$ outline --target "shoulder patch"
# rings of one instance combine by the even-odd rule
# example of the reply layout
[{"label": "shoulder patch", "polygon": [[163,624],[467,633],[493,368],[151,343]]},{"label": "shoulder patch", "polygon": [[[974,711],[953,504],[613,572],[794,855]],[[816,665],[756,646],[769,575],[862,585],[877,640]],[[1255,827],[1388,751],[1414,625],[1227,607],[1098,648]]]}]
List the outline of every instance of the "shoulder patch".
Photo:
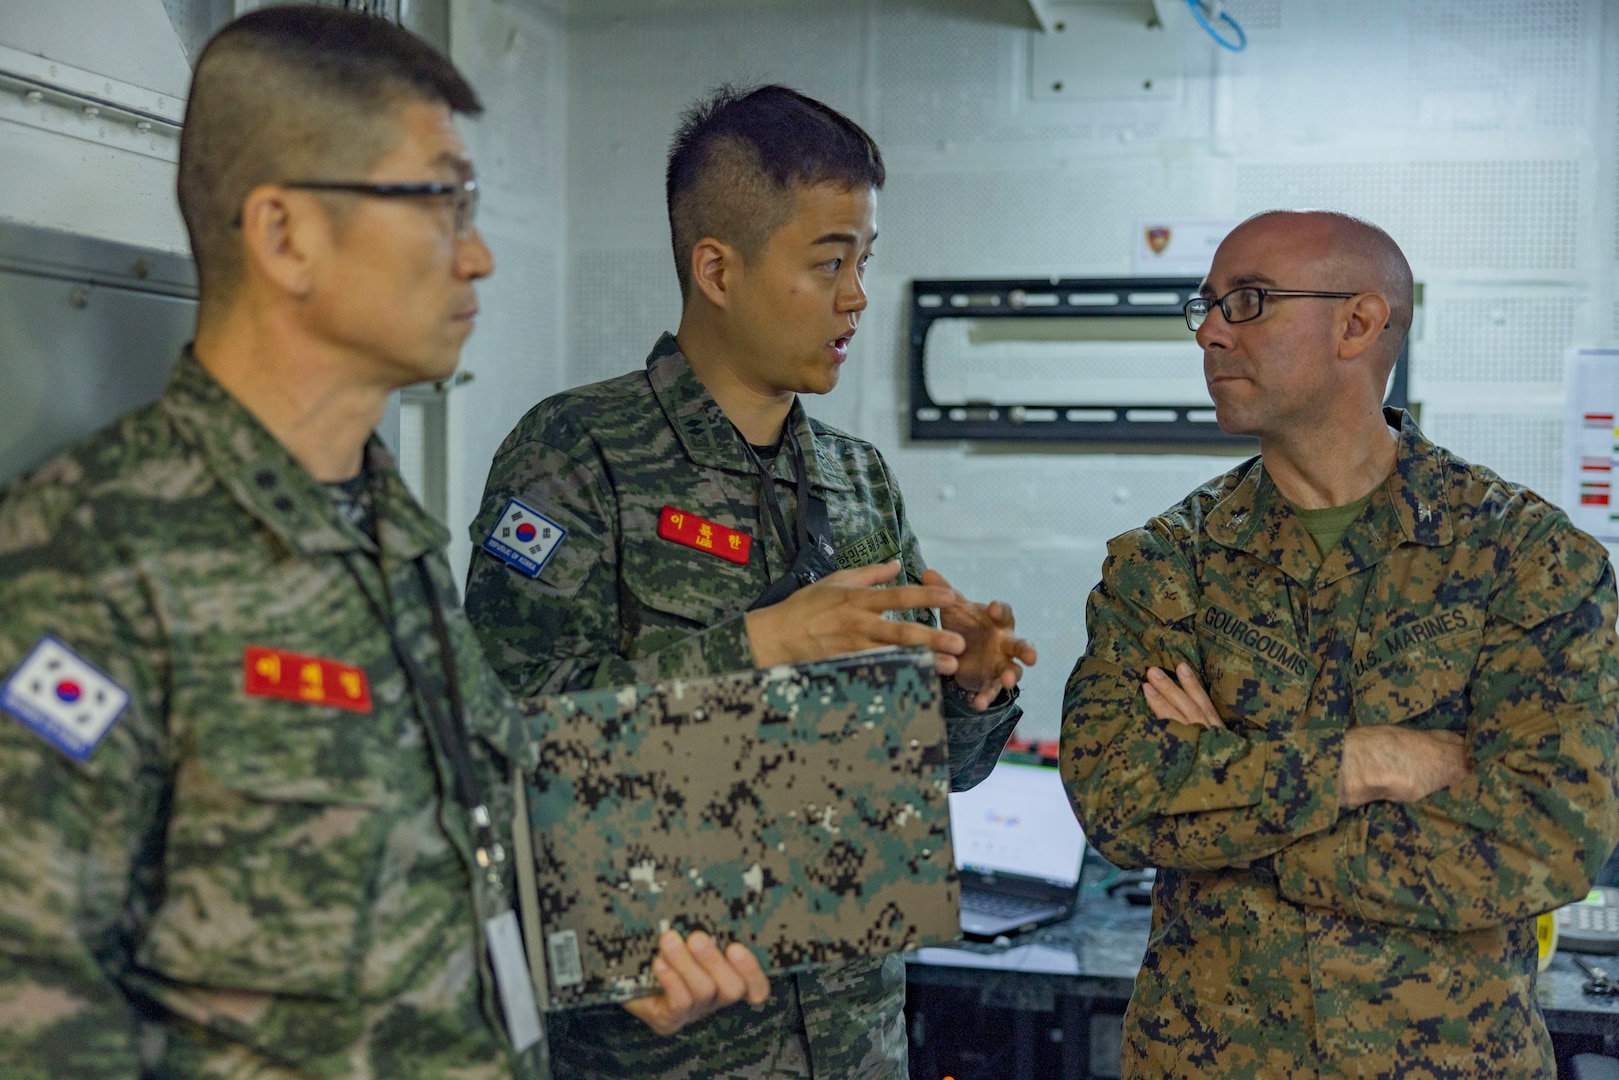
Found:
[{"label": "shoulder patch", "polygon": [[537,577],[546,563],[560,546],[568,533],[565,528],[513,497],[482,545],[483,549],[529,577]]},{"label": "shoulder patch", "polygon": [[52,635],[44,636],[0,688],[0,707],[74,760],[85,761],[126,708],[130,693]]}]

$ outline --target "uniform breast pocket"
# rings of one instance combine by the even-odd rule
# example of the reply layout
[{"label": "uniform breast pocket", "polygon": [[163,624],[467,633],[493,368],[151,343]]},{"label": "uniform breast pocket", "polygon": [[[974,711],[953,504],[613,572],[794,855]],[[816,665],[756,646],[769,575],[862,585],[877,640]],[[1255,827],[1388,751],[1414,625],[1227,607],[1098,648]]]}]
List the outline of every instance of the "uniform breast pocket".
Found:
[{"label": "uniform breast pocket", "polygon": [[359,941],[382,837],[384,807],[397,800],[397,780],[418,768],[431,791],[427,760],[379,745],[375,715],[315,704],[247,696],[240,689],[239,667],[212,681],[218,694],[210,708],[194,703],[187,721],[192,738],[177,770],[165,857],[165,898],[140,949],[141,965],[178,982],[208,987],[339,999],[353,992],[359,961]]},{"label": "uniform breast pocket", "polygon": [[1199,634],[1199,645],[1207,691],[1228,726],[1260,730],[1279,726],[1288,727],[1300,715],[1309,690],[1313,667],[1301,653],[1279,637],[1273,647],[1269,635],[1261,635],[1258,643],[1266,648],[1264,652],[1242,649],[1211,634]]},{"label": "uniform breast pocket", "polygon": [[1482,643],[1482,632],[1474,628],[1411,646],[1399,647],[1398,634],[1392,646],[1388,637],[1372,651],[1372,663],[1362,661],[1356,664],[1359,674],[1353,690],[1356,723],[1361,726],[1404,724],[1419,728],[1460,730],[1465,726],[1468,712],[1467,686]]},{"label": "uniform breast pocket", "polygon": [[[748,566],[654,536],[626,539],[621,573],[625,585],[638,607],[639,635],[656,635],[661,631],[673,631],[682,637],[744,611],[764,589],[767,582],[756,581]],[[644,642],[640,652],[656,651],[662,644]]]}]

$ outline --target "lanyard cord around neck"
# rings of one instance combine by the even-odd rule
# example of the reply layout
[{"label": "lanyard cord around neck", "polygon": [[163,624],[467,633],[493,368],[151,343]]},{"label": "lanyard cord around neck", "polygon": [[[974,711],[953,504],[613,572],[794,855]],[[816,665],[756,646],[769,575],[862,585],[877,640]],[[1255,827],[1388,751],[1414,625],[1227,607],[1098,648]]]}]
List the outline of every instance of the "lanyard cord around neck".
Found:
[{"label": "lanyard cord around neck", "polygon": [[810,486],[802,448],[785,427],[783,437],[793,461],[797,490],[797,508],[794,529],[790,534],[775,490],[773,473],[746,438],[742,437],[743,444],[760,478],[764,496],[773,526],[782,544],[789,566],[797,559],[798,553],[810,543],[806,511],[810,496]]},{"label": "lanyard cord around neck", "polygon": [[439,592],[431,574],[425,554],[413,560],[430,610],[449,702],[449,713],[420,665],[398,636],[394,623],[366,586],[351,556],[344,561],[373,614],[388,635],[394,653],[436,733],[451,770],[455,798],[467,812],[476,836],[475,861],[487,873],[490,884],[499,889],[499,866],[505,854],[493,835],[491,815],[483,798],[471,754],[464,700],[452,642]]}]

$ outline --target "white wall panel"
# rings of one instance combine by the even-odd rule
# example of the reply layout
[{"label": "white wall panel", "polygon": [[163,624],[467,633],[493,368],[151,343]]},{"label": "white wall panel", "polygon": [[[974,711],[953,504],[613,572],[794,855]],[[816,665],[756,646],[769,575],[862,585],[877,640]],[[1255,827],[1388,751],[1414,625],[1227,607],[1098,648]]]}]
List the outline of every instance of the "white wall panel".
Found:
[{"label": "white wall panel", "polygon": [[659,333],[676,331],[680,313],[680,296],[671,253],[666,246],[635,250],[585,249],[574,252],[569,286],[573,333],[567,358],[567,371],[571,385],[592,383],[641,368]]},{"label": "white wall panel", "polygon": [[192,69],[161,0],[50,0],[43,2],[10,0],[0,5],[0,44],[182,99],[187,93]]},{"label": "white wall panel", "polygon": [[1444,161],[1392,161],[1330,160],[1310,163],[1265,161],[1239,164],[1236,170],[1236,211],[1239,216],[1277,207],[1315,207],[1346,210],[1374,221],[1395,237],[1421,277],[1440,272],[1502,271],[1516,273],[1571,272],[1578,266],[1579,241],[1583,228],[1580,161],[1572,159],[1526,160],[1475,159]]},{"label": "white wall panel", "polygon": [[494,276],[480,285],[479,323],[465,351],[461,368],[474,374],[473,381],[452,391],[448,405],[446,489],[451,563],[457,579],[463,577],[471,549],[466,527],[476,513],[491,459],[501,440],[533,404],[568,385],[565,358],[566,310],[564,281],[567,59],[566,40],[560,19],[539,9],[491,0],[457,0],[452,8],[451,49],[453,58],[477,87],[487,109],[482,119],[463,124],[479,173],[482,196],[479,225],[497,263]]}]

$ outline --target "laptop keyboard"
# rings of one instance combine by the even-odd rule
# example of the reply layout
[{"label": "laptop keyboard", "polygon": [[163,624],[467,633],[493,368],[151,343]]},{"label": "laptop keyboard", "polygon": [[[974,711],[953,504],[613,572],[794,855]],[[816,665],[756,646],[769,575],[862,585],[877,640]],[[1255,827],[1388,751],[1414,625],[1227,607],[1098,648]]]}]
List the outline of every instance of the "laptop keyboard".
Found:
[{"label": "laptop keyboard", "polygon": [[1023,914],[1050,910],[1054,905],[1048,901],[1037,901],[1024,898],[963,891],[961,898],[962,909],[983,915],[1010,918]]}]

